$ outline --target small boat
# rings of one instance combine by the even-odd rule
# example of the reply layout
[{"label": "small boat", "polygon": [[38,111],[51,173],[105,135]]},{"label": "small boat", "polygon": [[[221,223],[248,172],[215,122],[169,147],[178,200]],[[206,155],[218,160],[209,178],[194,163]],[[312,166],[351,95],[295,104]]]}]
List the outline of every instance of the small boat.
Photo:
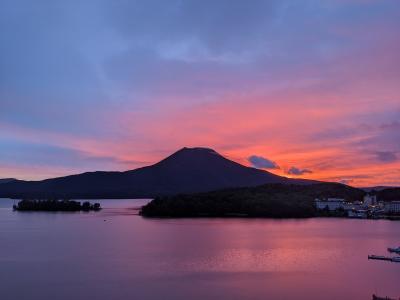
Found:
[{"label": "small boat", "polygon": [[400,262],[400,257],[394,257],[390,260],[393,262]]},{"label": "small boat", "polygon": [[390,248],[390,246],[387,250],[390,252],[395,253],[400,253],[400,247],[394,248]]}]

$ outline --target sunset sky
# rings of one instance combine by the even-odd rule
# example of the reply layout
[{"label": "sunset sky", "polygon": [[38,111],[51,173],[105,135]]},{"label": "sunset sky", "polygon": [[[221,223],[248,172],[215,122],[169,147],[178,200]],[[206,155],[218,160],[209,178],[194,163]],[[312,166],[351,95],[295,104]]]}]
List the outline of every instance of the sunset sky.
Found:
[{"label": "sunset sky", "polygon": [[72,1],[42,1],[0,0],[0,178],[39,179],[96,170],[128,170],[154,163],[182,147],[207,146],[236,162],[261,168],[280,175],[341,182],[356,186],[385,185],[400,185],[400,0],[301,0],[242,1],[220,0]]}]

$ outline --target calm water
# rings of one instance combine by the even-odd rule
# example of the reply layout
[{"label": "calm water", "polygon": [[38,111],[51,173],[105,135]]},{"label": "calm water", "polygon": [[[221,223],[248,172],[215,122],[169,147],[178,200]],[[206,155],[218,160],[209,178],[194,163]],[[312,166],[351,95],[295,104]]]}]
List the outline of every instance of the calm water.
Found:
[{"label": "calm water", "polygon": [[387,246],[400,246],[400,222],[335,219],[285,220],[245,219],[188,219],[170,220],[144,219],[137,215],[134,209],[148,200],[102,200],[103,211],[96,213],[32,213],[14,212],[10,209],[12,200],[0,199],[0,300],[15,299],[60,299],[238,299],[372,299],[373,293],[383,296],[400,297],[400,263],[367,260],[367,254],[386,254]]}]

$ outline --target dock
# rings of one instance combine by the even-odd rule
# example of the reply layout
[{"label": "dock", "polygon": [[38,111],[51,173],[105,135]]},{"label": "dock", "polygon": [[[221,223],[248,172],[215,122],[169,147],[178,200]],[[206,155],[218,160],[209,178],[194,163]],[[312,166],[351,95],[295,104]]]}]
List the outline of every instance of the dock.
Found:
[{"label": "dock", "polygon": [[376,260],[380,260],[391,261],[391,257],[382,256],[374,255],[368,255],[368,259]]},{"label": "dock", "polygon": [[400,257],[390,257],[375,255],[368,255],[368,259],[375,260],[381,260],[395,262],[400,262]]}]

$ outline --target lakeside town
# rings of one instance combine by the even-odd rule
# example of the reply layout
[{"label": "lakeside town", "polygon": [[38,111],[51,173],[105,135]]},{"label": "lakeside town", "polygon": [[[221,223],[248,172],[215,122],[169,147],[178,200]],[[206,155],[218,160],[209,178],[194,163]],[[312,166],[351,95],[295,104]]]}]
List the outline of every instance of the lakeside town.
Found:
[{"label": "lakeside town", "polygon": [[315,199],[315,206],[318,211],[345,217],[365,219],[369,218],[372,219],[396,219],[400,220],[400,201],[379,201],[377,195],[366,194],[363,199],[363,201],[350,201],[340,198],[335,198]]}]

